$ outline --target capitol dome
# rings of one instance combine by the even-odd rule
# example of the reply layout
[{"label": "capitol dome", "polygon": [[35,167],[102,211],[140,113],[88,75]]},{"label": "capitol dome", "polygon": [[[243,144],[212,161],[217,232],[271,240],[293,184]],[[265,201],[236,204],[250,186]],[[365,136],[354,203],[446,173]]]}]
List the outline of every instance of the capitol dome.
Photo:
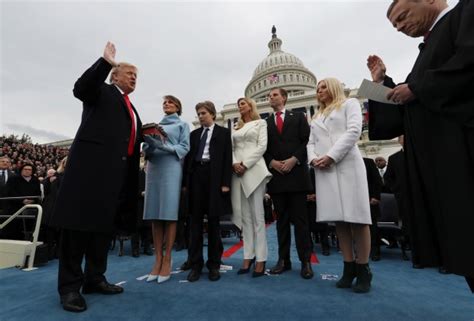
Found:
[{"label": "capitol dome", "polygon": [[291,94],[303,93],[308,90],[314,91],[317,81],[313,73],[306,68],[300,59],[292,54],[281,51],[282,40],[277,37],[275,25],[272,29],[272,38],[268,44],[270,51],[268,55],[256,68],[250,81],[245,90],[245,96],[258,101],[262,99],[266,99],[267,94],[272,88],[279,87],[283,87]]}]

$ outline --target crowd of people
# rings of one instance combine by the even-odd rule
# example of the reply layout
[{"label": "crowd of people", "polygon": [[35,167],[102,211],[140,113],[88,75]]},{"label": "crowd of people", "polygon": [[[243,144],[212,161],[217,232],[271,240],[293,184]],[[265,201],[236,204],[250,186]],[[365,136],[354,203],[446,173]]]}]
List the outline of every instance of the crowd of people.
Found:
[{"label": "crowd of people", "polygon": [[0,138],[0,156],[6,156],[10,159],[12,171],[19,173],[19,168],[24,164],[30,164],[35,166],[36,170],[36,176],[41,177],[46,177],[48,169],[57,169],[61,161],[68,154],[68,149],[54,146],[49,146],[38,144],[33,144],[28,136],[24,135],[20,138],[13,135],[2,135]]},{"label": "crowd of people", "polygon": [[[381,189],[371,189],[370,179],[390,184],[409,224],[408,233],[414,267],[440,266],[451,272],[465,276],[469,285],[474,289],[474,260],[467,247],[471,238],[474,184],[474,139],[472,128],[472,98],[463,94],[473,77],[472,26],[473,3],[463,0],[450,12],[444,0],[423,1],[397,0],[388,8],[387,17],[398,30],[412,37],[425,36],[426,40],[413,71],[404,83],[397,86],[387,75],[382,59],[374,55],[369,56],[367,64],[373,80],[393,88],[386,97],[399,107],[384,107],[383,103],[369,101],[369,138],[374,139],[391,139],[405,134],[403,145],[405,178],[395,183],[383,160],[364,160],[356,144],[362,132],[362,117],[359,101],[345,97],[341,81],[332,77],[319,80],[316,88],[317,112],[309,125],[304,114],[285,109],[289,94],[284,88],[274,87],[267,96],[273,112],[265,121],[259,118],[255,102],[247,98],[237,99],[240,118],[233,128],[222,127],[215,123],[217,113],[214,104],[207,100],[196,104],[195,111],[201,126],[191,132],[179,116],[184,112],[178,97],[166,95],[162,104],[165,115],[152,132],[143,132],[139,114],[128,97],[135,89],[138,70],[133,64],[115,62],[115,44],[107,43],[102,56],[75,83],[73,93],[83,104],[82,122],[70,149],[67,164],[49,220],[50,227],[60,231],[58,290],[63,309],[80,313],[88,308],[82,293],[120,294],[124,288],[109,283],[105,277],[109,244],[116,230],[136,232],[138,199],[141,195],[139,169],[141,145],[146,159],[143,220],[151,223],[155,257],[147,281],[161,283],[170,279],[172,266],[171,248],[176,238],[180,209],[185,208],[188,233],[187,281],[194,282],[199,280],[206,265],[209,281],[218,281],[221,276],[219,270],[223,251],[219,220],[221,216],[231,214],[233,222],[242,230],[244,246],[242,265],[237,274],[247,274],[253,265],[252,277],[264,276],[269,255],[266,238],[264,201],[266,193],[270,195],[277,218],[278,257],[276,265],[269,269],[269,274],[280,274],[293,268],[290,253],[292,224],[302,279],[311,279],[314,275],[310,259],[313,249],[310,235],[312,224],[334,222],[343,260],[342,276],[335,285],[339,288],[349,288],[358,293],[367,293],[371,290],[372,274],[369,264],[371,245],[377,247],[376,226]],[[455,154],[457,165],[445,172],[445,151]],[[203,253],[203,219],[207,221],[208,254],[205,262]],[[446,99],[446,79],[461,82]],[[23,165],[20,176],[27,181],[28,174]],[[372,249],[372,260],[380,259],[380,254]],[[104,83],[110,72],[110,84]],[[439,50],[438,42],[447,44]]]}]

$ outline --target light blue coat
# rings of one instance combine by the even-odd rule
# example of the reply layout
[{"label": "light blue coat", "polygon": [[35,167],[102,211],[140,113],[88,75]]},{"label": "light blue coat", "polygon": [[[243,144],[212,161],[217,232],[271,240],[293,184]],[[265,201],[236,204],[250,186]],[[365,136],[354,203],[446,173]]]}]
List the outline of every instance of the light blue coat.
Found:
[{"label": "light blue coat", "polygon": [[178,218],[179,204],[181,189],[182,174],[183,170],[182,161],[189,151],[190,147],[189,139],[190,133],[188,124],[180,120],[177,114],[165,115],[160,124],[168,136],[164,143],[158,138],[147,136],[144,137],[145,141],[143,148],[147,160],[144,211],[143,220],[161,220],[176,221]]}]

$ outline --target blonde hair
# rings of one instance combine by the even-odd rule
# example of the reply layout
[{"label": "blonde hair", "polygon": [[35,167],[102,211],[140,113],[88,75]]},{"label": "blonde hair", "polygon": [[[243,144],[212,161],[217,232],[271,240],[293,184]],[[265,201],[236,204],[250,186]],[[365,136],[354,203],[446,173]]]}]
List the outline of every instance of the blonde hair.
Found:
[{"label": "blonde hair", "polygon": [[332,111],[336,109],[336,110],[340,108],[342,104],[346,101],[346,97],[344,92],[343,85],[338,79],[334,78],[326,78],[319,81],[317,87],[323,82],[326,84],[329,94],[332,99],[328,104],[322,102],[317,98],[319,105],[318,111],[315,115],[315,117],[320,116],[318,115],[328,116]]},{"label": "blonde hair", "polygon": [[[256,103],[253,99],[242,97],[243,98],[239,98],[237,102],[237,106],[239,105],[240,101],[244,100],[251,108],[250,112],[250,116],[251,120],[256,120],[261,119],[260,115],[258,113]],[[237,130],[243,127],[245,123],[242,118],[242,116],[240,116],[237,123],[234,128]]]},{"label": "blonde hair", "polygon": [[61,160],[57,170],[56,172],[59,173],[63,173],[65,170],[67,162],[67,158],[68,158],[67,156],[65,157]]}]

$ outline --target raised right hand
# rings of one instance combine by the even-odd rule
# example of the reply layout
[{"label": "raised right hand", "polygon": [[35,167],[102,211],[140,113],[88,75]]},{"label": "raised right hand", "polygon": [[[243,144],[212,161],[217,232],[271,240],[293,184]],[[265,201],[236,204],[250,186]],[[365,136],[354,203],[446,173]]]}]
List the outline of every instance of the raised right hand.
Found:
[{"label": "raised right hand", "polygon": [[370,55],[367,60],[367,64],[368,68],[371,73],[372,79],[375,82],[382,82],[384,79],[386,71],[386,67],[383,62],[381,58],[376,55]]},{"label": "raised right hand", "polygon": [[113,66],[116,66],[117,64],[115,61],[115,57],[116,51],[115,46],[111,41],[107,42],[106,46],[104,50],[103,58]]}]

